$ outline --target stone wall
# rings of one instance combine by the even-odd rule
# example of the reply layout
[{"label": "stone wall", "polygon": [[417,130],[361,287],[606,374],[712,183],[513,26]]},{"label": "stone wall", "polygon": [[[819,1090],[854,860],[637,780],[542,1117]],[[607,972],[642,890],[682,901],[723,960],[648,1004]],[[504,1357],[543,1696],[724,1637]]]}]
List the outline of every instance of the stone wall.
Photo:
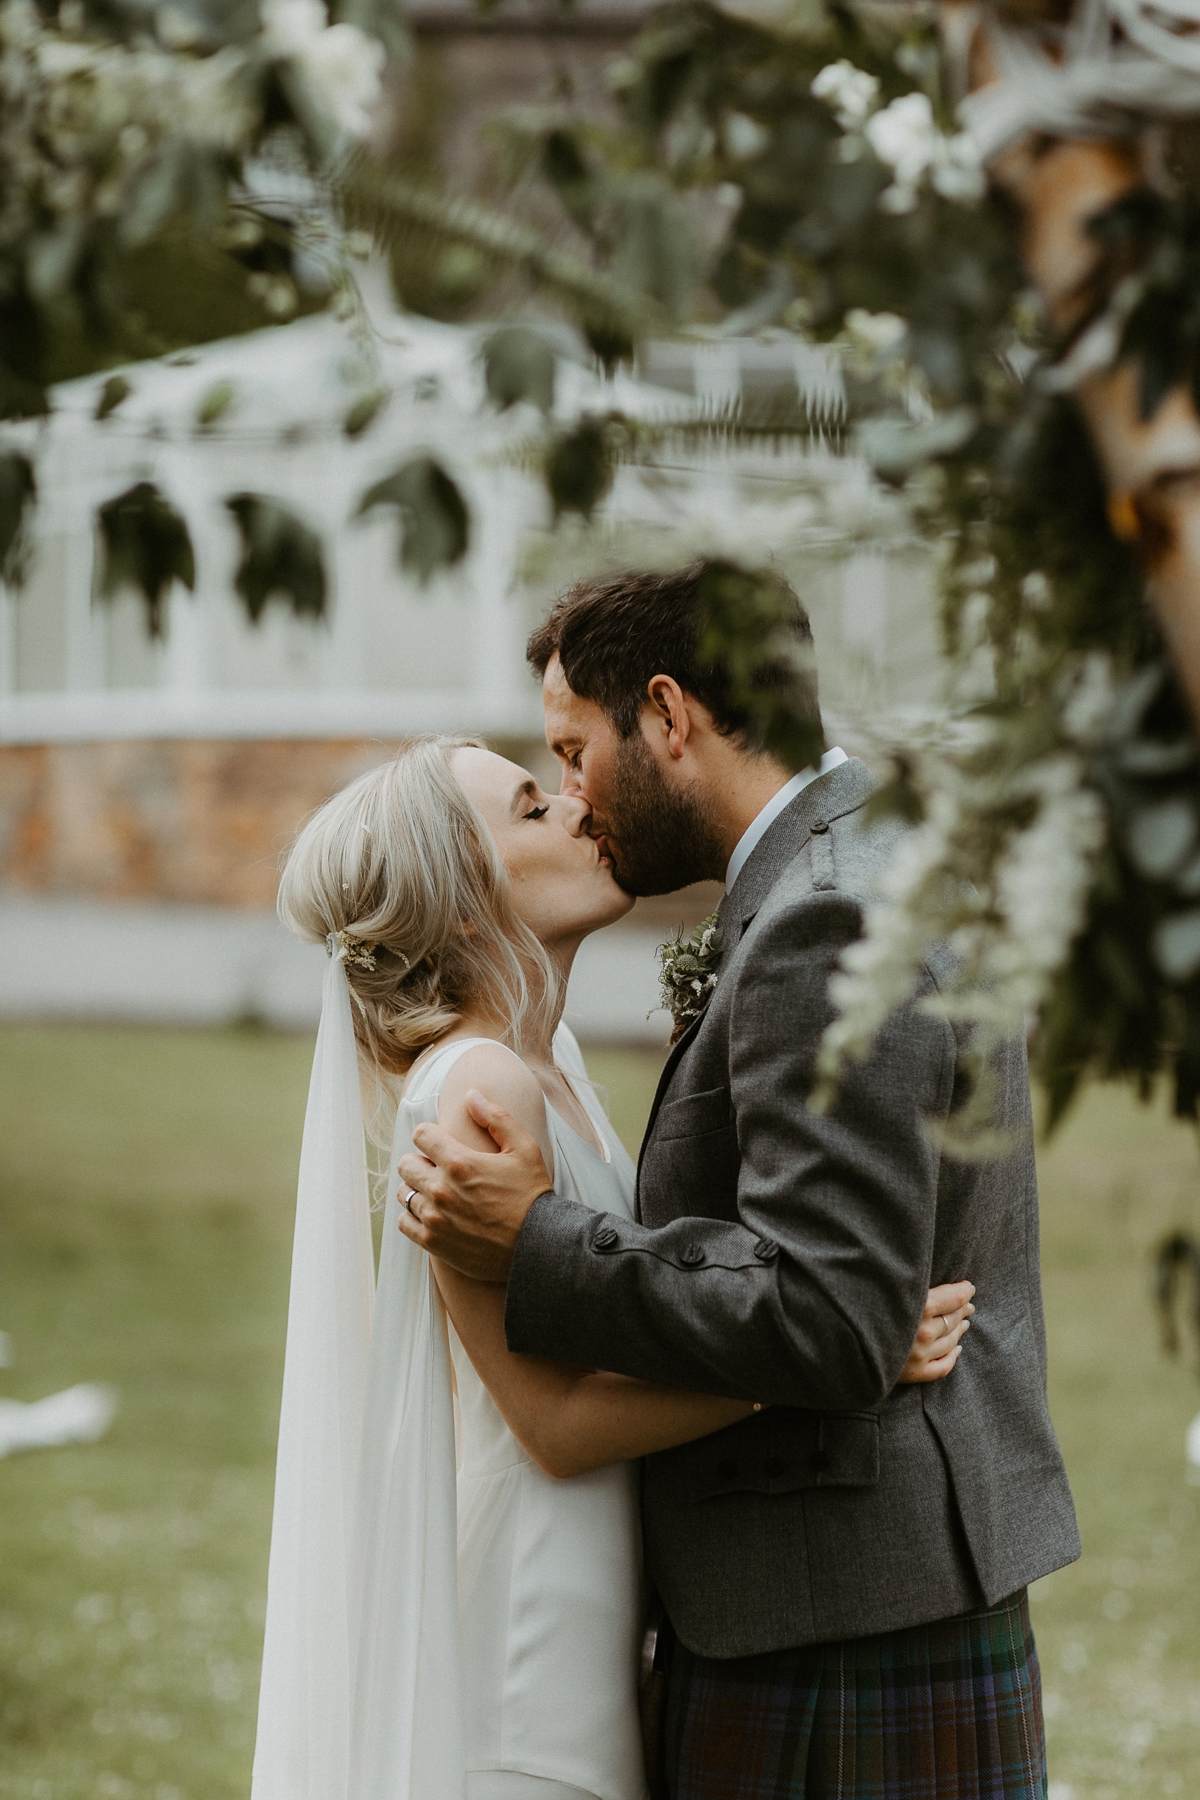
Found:
[{"label": "stone wall", "polygon": [[70,898],[164,901],[246,908],[273,907],[280,863],[300,823],[317,805],[362,770],[383,759],[394,746],[376,741],[227,741],[183,739],[0,747],[0,891]]}]

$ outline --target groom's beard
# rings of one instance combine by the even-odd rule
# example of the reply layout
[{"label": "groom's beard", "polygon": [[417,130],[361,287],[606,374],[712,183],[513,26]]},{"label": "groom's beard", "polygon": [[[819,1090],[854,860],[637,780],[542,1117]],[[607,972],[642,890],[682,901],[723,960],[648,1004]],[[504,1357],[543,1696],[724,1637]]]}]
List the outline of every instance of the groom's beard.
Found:
[{"label": "groom's beard", "polygon": [[605,821],[594,820],[594,834],[605,838],[618,885],[630,895],[645,896],[668,893],[702,879],[722,879],[726,858],[695,793],[666,783],[639,731],[635,731],[619,745],[615,763],[610,814]]}]

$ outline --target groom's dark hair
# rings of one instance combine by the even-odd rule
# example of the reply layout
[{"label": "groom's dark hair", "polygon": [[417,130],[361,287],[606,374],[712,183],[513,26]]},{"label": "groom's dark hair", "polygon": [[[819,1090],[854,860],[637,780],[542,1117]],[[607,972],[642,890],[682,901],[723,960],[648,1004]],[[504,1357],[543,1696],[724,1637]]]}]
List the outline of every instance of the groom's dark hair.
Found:
[{"label": "groom's dark hair", "polygon": [[[623,738],[636,729],[651,678],[664,673],[706,707],[723,736],[746,737],[751,715],[736,703],[731,672],[722,658],[706,659],[699,655],[699,641],[713,582],[737,573],[728,566],[705,558],[673,573],[626,573],[603,581],[582,580],[560,597],[527,642],[527,658],[540,678],[556,653],[572,692],[599,705]],[[789,584],[776,574],[771,579],[783,606],[785,627],[802,646],[812,647],[812,632],[807,612]],[[797,691],[795,667],[789,664],[767,662],[754,671],[754,686],[760,693]],[[821,732],[815,671],[800,684],[799,711]]]}]

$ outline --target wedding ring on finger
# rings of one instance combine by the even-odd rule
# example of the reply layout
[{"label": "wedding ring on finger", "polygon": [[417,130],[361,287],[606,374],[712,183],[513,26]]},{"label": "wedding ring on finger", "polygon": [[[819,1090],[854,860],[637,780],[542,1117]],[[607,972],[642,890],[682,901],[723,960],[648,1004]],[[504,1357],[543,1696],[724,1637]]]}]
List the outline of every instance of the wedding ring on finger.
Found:
[{"label": "wedding ring on finger", "polygon": [[948,1319],[945,1315],[941,1315],[942,1322],[945,1328],[945,1333],[948,1335],[951,1331],[951,1327]]},{"label": "wedding ring on finger", "polygon": [[419,1216],[415,1211],[412,1205],[416,1190],[408,1189],[403,1198],[403,1206],[410,1216],[419,1221]]}]

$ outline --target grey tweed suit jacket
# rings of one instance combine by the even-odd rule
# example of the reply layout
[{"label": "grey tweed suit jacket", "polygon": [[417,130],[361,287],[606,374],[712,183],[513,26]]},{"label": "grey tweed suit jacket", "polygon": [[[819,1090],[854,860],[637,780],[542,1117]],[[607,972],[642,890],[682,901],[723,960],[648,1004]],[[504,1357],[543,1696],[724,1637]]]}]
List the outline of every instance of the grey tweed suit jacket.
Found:
[{"label": "grey tweed suit jacket", "polygon": [[[966,1163],[942,1155],[928,1129],[954,1107],[965,1048],[949,1024],[910,1003],[889,1021],[868,1059],[848,1070],[834,1108],[822,1117],[807,1109],[818,1043],[831,1013],[827,983],[902,828],[863,824],[873,777],[853,758],[808,786],[763,836],[725,901],[721,976],[707,1009],[672,1052],[660,1081],[639,1164],[638,1222],[600,1215],[548,1193],[534,1205],[518,1238],[505,1321],[510,1347],[697,1390],[771,1403],[744,1423],[644,1460],[643,1505],[647,1568],[685,1645],[722,1659],[903,1628],[994,1602],[1080,1554],[1073,1505],[1045,1399],[1045,1339],[1039,1276],[1037,1200],[1025,1047],[1014,1041],[998,1057],[999,1125],[1013,1130],[1019,1146],[1000,1160]],[[958,1367],[939,1384],[897,1387],[931,1284],[969,1276],[978,1309]],[[937,988],[938,959],[924,970],[922,994]]]}]

